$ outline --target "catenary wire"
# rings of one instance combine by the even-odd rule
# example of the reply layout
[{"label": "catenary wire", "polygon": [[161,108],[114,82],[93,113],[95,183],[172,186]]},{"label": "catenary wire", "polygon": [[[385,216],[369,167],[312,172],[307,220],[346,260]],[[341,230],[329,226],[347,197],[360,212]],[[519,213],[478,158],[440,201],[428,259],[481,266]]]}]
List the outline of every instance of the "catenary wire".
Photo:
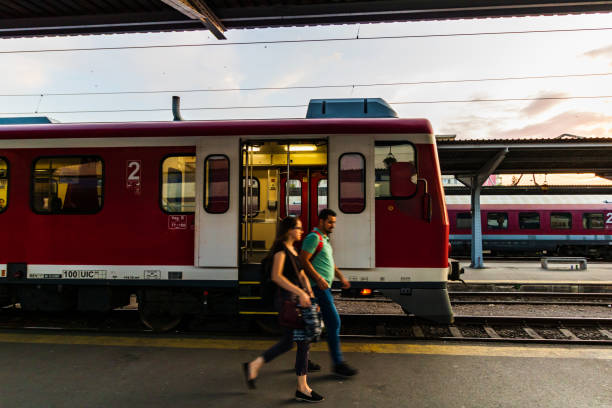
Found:
[{"label": "catenary wire", "polygon": [[461,83],[518,80],[571,78],[582,77],[611,76],[612,72],[607,72],[603,73],[594,73],[532,76],[515,77],[482,78],[464,79],[399,82],[377,83],[343,84],[309,85],[277,87],[264,87],[230,88],[196,89],[171,90],[127,91],[87,92],[58,92],[22,94],[0,94],[0,97],[27,97],[50,96],[82,96],[105,95],[146,94],[171,93],[189,93],[212,92],[249,91],[290,90],[309,89],[346,88],[389,86],[424,85],[431,84]]},{"label": "catenary wire", "polygon": [[0,51],[0,54],[48,53],[57,52],[105,51],[120,50],[152,49],[157,48],[170,48],[224,46],[261,45],[269,45],[311,43],[336,42],[377,40],[407,39],[432,38],[479,36],[506,35],[529,34],[553,33],[574,32],[588,32],[612,30],[612,27],[598,27],[594,28],[553,29],[545,30],[504,31],[496,32],[459,33],[437,34],[403,35],[389,36],[349,37],[314,39],[288,40],[264,41],[238,42],[232,42],[179,44],[157,45],[127,46],[105,47],[75,48],[53,49],[23,50],[16,50]]},{"label": "catenary wire", "polygon": [[[560,100],[583,99],[601,99],[612,98],[612,95],[601,95],[599,96],[578,96],[556,97],[518,98],[480,99],[458,100],[444,100],[422,101],[409,101],[387,102],[392,105],[411,104],[429,104],[452,103],[469,103],[492,102],[532,101],[543,100]],[[147,112],[170,111],[172,108],[151,108],[147,109],[124,109],[102,110],[55,111],[4,112],[0,112],[0,115],[14,115],[37,114],[66,114],[89,113],[111,113],[134,112]],[[296,105],[270,105],[248,106],[201,107],[181,108],[181,111],[214,110],[262,109],[287,108],[303,108],[309,106],[306,104],[300,104]]]}]

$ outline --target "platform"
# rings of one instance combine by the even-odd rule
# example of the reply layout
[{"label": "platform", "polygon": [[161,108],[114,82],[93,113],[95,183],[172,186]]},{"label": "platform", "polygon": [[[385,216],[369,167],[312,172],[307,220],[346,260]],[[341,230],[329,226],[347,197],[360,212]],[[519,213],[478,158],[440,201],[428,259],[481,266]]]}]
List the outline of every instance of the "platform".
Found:
[{"label": "platform", "polygon": [[539,260],[529,261],[484,261],[485,269],[474,269],[469,267],[470,260],[460,260],[460,265],[465,271],[462,277],[467,283],[509,283],[513,282],[534,283],[542,282],[559,283],[586,283],[612,285],[612,263],[589,262],[586,270],[570,269],[571,265],[567,264],[555,265],[551,264],[548,269],[543,269]]},{"label": "platform", "polygon": [[[254,391],[247,390],[241,372],[241,362],[252,359],[274,341],[270,339],[236,339],[203,337],[88,335],[0,333],[0,358],[3,362],[0,372],[0,406],[25,408],[54,407],[128,407],[132,408],[177,407],[249,407],[304,406],[292,400],[296,380],[292,368],[295,352],[289,352],[264,367]],[[361,370],[360,375],[348,380],[330,375],[330,364],[325,344],[315,344],[310,357],[323,365],[323,371],[310,376],[310,385],[326,397],[325,405],[336,407],[430,407],[434,408],[531,407],[612,407],[612,349],[580,346],[507,346],[496,344],[400,342],[372,342],[345,341],[343,347],[347,360]]]}]

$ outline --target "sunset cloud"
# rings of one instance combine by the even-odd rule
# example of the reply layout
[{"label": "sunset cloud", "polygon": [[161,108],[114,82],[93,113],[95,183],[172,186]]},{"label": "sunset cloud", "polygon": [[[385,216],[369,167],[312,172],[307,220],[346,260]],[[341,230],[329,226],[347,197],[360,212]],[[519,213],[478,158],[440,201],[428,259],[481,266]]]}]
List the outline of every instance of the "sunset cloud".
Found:
[{"label": "sunset cloud", "polygon": [[542,122],[525,126],[521,128],[510,129],[497,132],[497,136],[503,138],[551,138],[566,133],[589,137],[612,137],[612,116],[593,112],[587,112],[567,111]]},{"label": "sunset cloud", "polygon": [[589,51],[584,54],[585,55],[589,57],[595,58],[599,57],[610,58],[612,65],[612,44],[605,47],[600,48]]},{"label": "sunset cloud", "polygon": [[[520,111],[529,117],[534,116],[546,111],[562,102],[562,100],[558,99],[540,99],[532,102],[527,106]],[[558,92],[542,92],[536,97],[541,98],[559,98],[568,96],[568,93]]]}]

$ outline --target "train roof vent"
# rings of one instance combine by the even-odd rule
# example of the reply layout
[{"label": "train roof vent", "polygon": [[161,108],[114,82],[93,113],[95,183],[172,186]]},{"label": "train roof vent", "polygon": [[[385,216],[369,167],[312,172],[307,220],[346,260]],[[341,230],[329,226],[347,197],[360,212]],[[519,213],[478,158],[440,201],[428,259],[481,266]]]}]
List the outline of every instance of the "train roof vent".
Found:
[{"label": "train roof vent", "polygon": [[381,98],[349,98],[347,99],[312,99],[309,104],[307,112],[306,118],[398,118],[397,114],[386,101]]},{"label": "train roof vent", "polygon": [[0,125],[8,125],[29,124],[46,124],[53,123],[53,121],[47,117],[41,116],[43,117],[14,117],[0,118]]}]

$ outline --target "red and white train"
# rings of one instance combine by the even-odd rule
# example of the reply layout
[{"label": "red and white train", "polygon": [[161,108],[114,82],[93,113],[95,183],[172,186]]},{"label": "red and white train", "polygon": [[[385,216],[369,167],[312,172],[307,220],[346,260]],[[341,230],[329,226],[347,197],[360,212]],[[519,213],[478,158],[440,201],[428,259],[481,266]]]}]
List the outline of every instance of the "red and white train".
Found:
[{"label": "red and white train", "polygon": [[[543,254],[569,256],[585,256],[596,259],[612,259],[612,196],[606,195],[515,195],[511,196],[493,195],[481,196],[481,220],[483,239],[483,250],[497,256],[531,254]],[[471,246],[471,227],[470,196],[448,196],[446,200],[450,222],[450,237],[452,256],[469,255]]]},{"label": "red and white train", "polygon": [[292,120],[190,121],[139,123],[18,125],[0,126],[0,231],[0,297],[3,305],[19,303],[24,310],[67,310],[106,311],[129,303],[131,294],[136,294],[143,321],[156,329],[173,327],[184,314],[227,313],[256,316],[271,313],[260,306],[260,261],[272,242],[278,220],[288,213],[299,217],[309,229],[317,223],[317,211],[328,206],[338,212],[337,225],[332,238],[336,262],[355,288],[379,289],[410,313],[441,322],[453,321],[447,290],[449,226],[434,135],[427,119],[400,119],[383,100],[311,100],[308,118]]}]

